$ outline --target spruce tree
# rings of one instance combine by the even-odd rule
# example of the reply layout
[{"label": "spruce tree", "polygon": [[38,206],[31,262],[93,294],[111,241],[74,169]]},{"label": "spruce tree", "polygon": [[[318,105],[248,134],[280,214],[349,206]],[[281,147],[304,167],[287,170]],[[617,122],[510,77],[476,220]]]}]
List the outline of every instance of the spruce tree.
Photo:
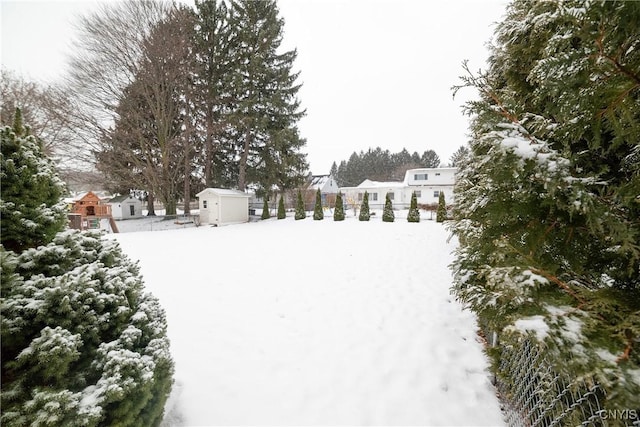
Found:
[{"label": "spruce tree", "polygon": [[5,249],[19,252],[30,247],[35,247],[50,242],[58,231],[62,229],[66,223],[66,208],[61,199],[65,190],[64,185],[57,175],[52,161],[44,156],[41,142],[31,135],[26,134],[19,110],[16,110],[14,129],[6,125],[0,131],[1,144],[0,163],[0,241]]},{"label": "spruce tree", "polygon": [[299,189],[297,192],[297,199],[294,218],[297,220],[305,219],[306,217],[306,213],[304,203],[301,192]]},{"label": "spruce tree", "polygon": [[387,193],[385,197],[385,203],[382,218],[383,222],[394,222],[395,217],[392,205],[392,202],[390,198],[389,193]]},{"label": "spruce tree", "polygon": [[314,210],[313,219],[316,220],[323,220],[324,217],[322,204],[321,195],[320,189],[317,189]]},{"label": "spruce tree", "polygon": [[281,195],[279,200],[277,212],[277,219],[285,219],[286,217],[286,213],[284,203],[284,197],[285,196]]},{"label": "spruce tree", "polygon": [[441,191],[439,194],[438,206],[436,216],[436,221],[439,222],[444,222],[446,219],[447,215],[445,199],[444,192]]},{"label": "spruce tree", "polygon": [[158,425],[172,384],[173,364],[170,354],[165,315],[157,300],[145,291],[138,266],[127,258],[115,241],[105,239],[99,234],[71,230],[63,231],[65,220],[63,205],[59,199],[63,189],[50,161],[43,156],[41,144],[33,137],[17,135],[10,127],[4,127],[0,132],[2,151],[2,243],[0,247],[0,269],[2,324],[0,331],[2,383],[0,423],[5,426],[42,425],[98,426],[103,425]]},{"label": "spruce tree", "polygon": [[[284,180],[286,174],[300,175],[306,164],[301,150],[306,142],[299,134],[297,123],[305,114],[297,95],[301,86],[297,81],[299,73],[293,71],[297,50],[282,50],[284,23],[275,0],[238,0],[231,3],[230,25],[235,31],[233,52],[237,57],[233,72],[232,93],[237,140],[235,149],[238,154],[238,188],[243,190],[248,183],[258,181],[264,188],[268,188],[269,182],[275,174]],[[251,165],[265,165],[256,168]]]},{"label": "spruce tree", "polygon": [[640,8],[636,2],[553,2],[516,0],[511,4],[503,22],[498,26],[488,71],[477,75],[467,71],[462,84],[479,90],[482,100],[468,104],[472,135],[468,155],[462,160],[455,185],[456,206],[452,227],[460,242],[454,263],[454,293],[477,313],[482,324],[499,333],[504,346],[520,340],[527,333],[526,322],[533,319],[547,329],[544,335],[545,355],[555,369],[575,377],[594,377],[606,391],[605,410],[636,408],[640,391],[640,276],[640,211],[637,197],[640,192],[640,73],[639,41]]},{"label": "spruce tree", "polygon": [[420,213],[418,209],[417,202],[417,197],[415,191],[412,194],[411,199],[410,206],[407,218],[408,222],[420,222]]},{"label": "spruce tree", "polygon": [[271,217],[268,204],[268,199],[266,194],[264,197],[264,199],[263,208],[261,218],[263,220],[269,219]]},{"label": "spruce tree", "polygon": [[334,211],[334,221],[342,221],[345,219],[345,215],[343,201],[341,192],[338,192],[337,196],[336,197],[336,201]]},{"label": "spruce tree", "polygon": [[370,217],[370,212],[368,200],[368,193],[369,192],[365,191],[363,198],[362,204],[361,205],[359,217],[359,221],[369,221]]}]

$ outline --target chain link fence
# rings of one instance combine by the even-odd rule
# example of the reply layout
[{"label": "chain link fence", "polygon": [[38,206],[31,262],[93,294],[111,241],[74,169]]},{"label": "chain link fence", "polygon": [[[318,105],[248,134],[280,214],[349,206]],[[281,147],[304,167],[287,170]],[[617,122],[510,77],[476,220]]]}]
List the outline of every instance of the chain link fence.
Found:
[{"label": "chain link fence", "polygon": [[564,426],[609,427],[619,426],[632,427],[640,427],[640,412],[634,408],[624,411],[609,411],[604,407],[605,391],[591,378],[572,379],[555,371],[546,356],[543,345],[530,339],[524,339],[517,344],[509,345],[502,343],[498,344],[496,333],[487,336],[489,345],[497,347],[500,351],[500,360],[496,378],[496,386],[500,394],[507,425],[511,427],[547,427]]}]

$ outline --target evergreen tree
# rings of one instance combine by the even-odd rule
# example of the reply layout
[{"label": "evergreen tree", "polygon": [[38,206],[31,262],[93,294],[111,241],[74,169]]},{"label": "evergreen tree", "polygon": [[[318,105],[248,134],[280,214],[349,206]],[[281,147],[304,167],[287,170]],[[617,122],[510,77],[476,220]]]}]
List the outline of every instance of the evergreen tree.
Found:
[{"label": "evergreen tree", "polygon": [[277,212],[277,219],[284,219],[286,218],[286,214],[284,202],[284,197],[285,196],[281,195],[279,200]]},{"label": "evergreen tree", "polygon": [[341,192],[338,192],[336,199],[334,211],[334,221],[342,221],[345,219],[345,215],[343,201]]},{"label": "evergreen tree", "polygon": [[382,218],[383,222],[394,222],[395,217],[392,205],[392,202],[390,198],[389,193],[387,193],[385,197],[385,203],[383,212],[383,216]]},{"label": "evergreen tree", "polygon": [[415,191],[412,194],[411,199],[410,206],[407,218],[408,222],[420,222],[420,213],[418,209],[417,203],[417,199]]},{"label": "evergreen tree", "polygon": [[[102,238],[100,234],[75,231],[63,231],[65,220],[63,205],[60,201],[62,186],[49,160],[43,156],[41,144],[32,136],[16,134],[10,127],[1,129],[2,198],[2,244],[0,248],[0,271],[2,323],[0,331],[2,383],[0,423],[4,426],[47,425],[93,426],[106,425],[158,425],[162,418],[164,405],[171,388],[173,368],[166,331],[165,314],[154,297],[145,292],[138,266],[125,256],[116,242]],[[23,233],[23,237],[16,237],[17,230]]]},{"label": "evergreen tree", "polygon": [[[278,171],[300,173],[306,166],[304,155],[300,151],[306,142],[299,135],[297,123],[305,114],[296,95],[302,85],[295,84],[299,74],[292,71],[297,54],[295,50],[281,51],[284,23],[281,17],[275,0],[256,1],[252,0],[239,0],[231,3],[231,25],[237,33],[234,48],[238,56],[237,65],[233,75],[234,125],[237,131],[237,150],[239,161],[238,189],[244,190],[248,182],[260,182],[265,188],[269,188],[267,180]],[[280,165],[279,156],[287,161]]]},{"label": "evergreen tree", "polygon": [[323,220],[324,216],[320,189],[317,189],[314,210],[313,219],[316,220]]},{"label": "evergreen tree", "polygon": [[428,150],[423,153],[420,161],[421,167],[432,168],[438,168],[440,164],[440,159],[434,150]]},{"label": "evergreen tree", "polygon": [[0,131],[1,144],[0,163],[0,240],[5,249],[19,252],[30,247],[35,247],[50,242],[58,231],[62,229],[66,223],[66,209],[61,199],[65,190],[64,185],[57,175],[52,161],[44,156],[41,143],[33,136],[26,133],[21,117],[20,110],[16,110],[14,128],[5,125]]},{"label": "evergreen tree", "polygon": [[370,217],[370,211],[368,199],[368,193],[369,192],[365,191],[360,209],[359,220],[360,221],[369,221]]},{"label": "evergreen tree", "polygon": [[330,176],[332,176],[337,182],[338,172],[338,167],[335,161],[332,164],[330,171]]},{"label": "evergreen tree", "polygon": [[439,194],[438,206],[436,214],[436,221],[439,222],[444,222],[446,219],[447,215],[445,199],[444,192],[441,191]]},{"label": "evergreen tree", "polygon": [[271,217],[268,204],[268,199],[266,194],[264,197],[264,199],[263,208],[261,218],[263,220],[269,219]]},{"label": "evergreen tree", "polygon": [[306,213],[304,203],[301,192],[299,189],[297,192],[297,199],[295,211],[295,217],[294,215],[295,220],[299,220],[307,218],[306,217]]},{"label": "evergreen tree", "polygon": [[577,376],[593,375],[606,391],[605,409],[637,408],[640,380],[637,375],[640,364],[640,210],[637,197],[640,191],[640,93],[639,6],[636,2],[513,1],[503,22],[499,25],[488,71],[477,75],[468,72],[462,83],[479,89],[482,99],[467,106],[473,118],[469,155],[462,162],[455,188],[456,200],[453,229],[461,242],[453,265],[456,296],[477,312],[483,324],[501,333],[501,341],[507,344],[523,337],[522,321],[536,319],[548,329],[545,335],[546,355],[557,370]]},{"label": "evergreen tree", "polygon": [[463,161],[465,157],[469,154],[469,150],[468,147],[463,145],[458,148],[452,155],[450,159],[450,164],[454,167],[458,167]]}]

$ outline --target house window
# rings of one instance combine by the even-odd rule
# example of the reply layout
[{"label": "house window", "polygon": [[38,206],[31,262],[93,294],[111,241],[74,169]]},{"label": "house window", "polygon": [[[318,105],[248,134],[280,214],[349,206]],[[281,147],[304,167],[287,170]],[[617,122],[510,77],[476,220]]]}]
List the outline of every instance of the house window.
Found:
[{"label": "house window", "polygon": [[390,200],[394,200],[394,194],[393,192],[389,192],[388,195]]},{"label": "house window", "polygon": [[130,211],[130,216],[135,216],[135,209],[134,205],[129,205]]},{"label": "house window", "polygon": [[203,200],[203,208],[206,209],[207,207],[207,200]]},{"label": "house window", "polygon": [[358,201],[362,201],[363,199],[363,193],[358,193]]},{"label": "house window", "polygon": [[440,194],[440,191],[434,191],[434,197],[438,198]]},{"label": "house window", "polygon": [[424,180],[428,180],[428,174],[424,173],[426,174],[414,174],[414,180],[417,181]]},{"label": "house window", "polygon": [[436,171],[435,176],[440,176],[440,173],[437,173]]},{"label": "house window", "polygon": [[421,196],[421,190],[418,190],[414,191],[414,192],[417,198],[420,198]]},{"label": "house window", "polygon": [[378,194],[376,193],[371,193],[370,195],[370,199],[373,201],[377,201],[378,199]]}]

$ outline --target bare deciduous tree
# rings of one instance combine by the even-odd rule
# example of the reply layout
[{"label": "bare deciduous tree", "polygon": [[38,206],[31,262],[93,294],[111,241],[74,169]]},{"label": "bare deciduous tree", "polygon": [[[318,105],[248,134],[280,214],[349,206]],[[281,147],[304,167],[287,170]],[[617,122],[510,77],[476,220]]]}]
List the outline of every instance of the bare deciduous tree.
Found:
[{"label": "bare deciduous tree", "polygon": [[90,15],[81,17],[77,25],[78,35],[73,44],[74,48],[69,60],[68,91],[73,94],[74,106],[76,110],[77,128],[82,130],[81,135],[85,144],[85,152],[92,153],[100,149],[100,142],[112,126],[117,115],[116,109],[124,95],[124,90],[134,82],[139,71],[145,42],[153,28],[166,16],[171,6],[168,2],[160,1],[129,1],[105,4]]},{"label": "bare deciduous tree", "polygon": [[113,129],[107,133],[98,156],[98,166],[108,176],[123,186],[127,184],[148,190],[164,204],[167,215],[175,215],[178,196],[180,192],[179,183],[188,179],[190,172],[186,155],[189,150],[189,127],[185,117],[188,105],[186,95],[189,85],[189,67],[190,37],[193,21],[193,14],[187,8],[174,8],[151,31],[142,44],[143,49],[134,81],[124,90],[124,96],[115,111],[118,115]]}]

